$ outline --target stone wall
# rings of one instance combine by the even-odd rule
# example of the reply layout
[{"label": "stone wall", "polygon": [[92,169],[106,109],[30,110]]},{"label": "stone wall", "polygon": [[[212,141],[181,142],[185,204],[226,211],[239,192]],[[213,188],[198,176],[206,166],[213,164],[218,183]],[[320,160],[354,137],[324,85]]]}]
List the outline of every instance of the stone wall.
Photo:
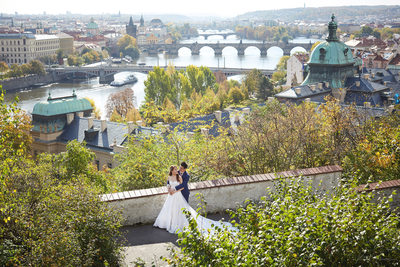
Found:
[{"label": "stone wall", "polygon": [[7,80],[0,80],[0,84],[5,91],[12,91],[25,88],[29,88],[36,84],[47,84],[56,82],[60,80],[60,78],[56,75],[55,71],[51,73],[47,73],[46,75],[32,75],[23,77],[6,79]]},{"label": "stone wall", "polygon": [[[335,165],[291,171],[287,171],[275,174],[274,173],[237,177],[206,181],[193,183],[189,183],[190,195],[189,202],[192,207],[196,208],[199,203],[195,195],[198,193],[202,194],[207,205],[207,212],[211,213],[222,212],[228,209],[235,209],[247,199],[258,200],[263,196],[267,195],[266,188],[274,189],[274,180],[302,176],[305,182],[311,181],[313,187],[322,192],[331,190],[337,185],[342,173],[341,167]],[[111,206],[122,210],[124,222],[123,225],[132,225],[140,223],[153,223],[155,220],[167,196],[167,191],[166,187],[159,187],[147,189],[122,192],[102,195],[101,197],[103,201],[108,202]]]},{"label": "stone wall", "polygon": [[399,209],[397,210],[399,213],[400,209],[400,179],[397,180],[386,181],[379,183],[373,183],[366,185],[362,185],[358,187],[359,192],[365,191],[368,192],[375,194],[374,201],[378,201],[382,199],[383,197],[387,198],[391,196],[394,191],[397,193],[392,196],[393,200],[394,201],[390,202],[390,207],[393,209]]}]

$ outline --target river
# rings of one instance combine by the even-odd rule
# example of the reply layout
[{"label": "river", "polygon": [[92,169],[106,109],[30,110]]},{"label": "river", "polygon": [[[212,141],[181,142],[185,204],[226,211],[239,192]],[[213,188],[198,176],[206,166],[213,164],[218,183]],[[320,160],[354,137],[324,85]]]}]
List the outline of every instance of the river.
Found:
[{"label": "river", "polygon": [[[192,55],[189,49],[183,48],[179,50],[178,56],[169,56],[162,54],[155,56],[149,56],[142,54],[135,64],[140,63],[156,66],[165,66],[171,63],[176,66],[186,66],[190,65],[216,67],[239,68],[247,68],[274,69],[279,60],[284,55],[280,48],[273,47],[269,49],[267,57],[261,57],[258,49],[254,47],[246,48],[244,56],[238,56],[236,50],[232,47],[228,47],[223,50],[222,56],[214,56],[214,52],[211,48],[205,47],[200,50],[200,55]],[[108,96],[112,93],[120,91],[127,87],[132,87],[136,98],[135,106],[140,106],[144,100],[144,82],[148,76],[144,73],[134,73],[138,80],[134,85],[128,85],[120,87],[115,87],[99,84],[99,79],[95,78],[73,83],[56,83],[38,88],[22,90],[15,92],[11,92],[6,94],[5,98],[7,102],[12,101],[18,94],[20,107],[30,113],[32,112],[34,105],[38,102],[46,100],[50,91],[52,97],[58,97],[71,95],[74,88],[78,97],[87,97],[93,99],[101,112],[102,118],[105,118],[106,113],[105,108]],[[218,42],[223,43],[236,43],[240,41],[236,36],[228,36],[225,41],[222,36],[210,36],[207,41],[202,36],[181,41],[187,43],[197,42],[202,43],[214,43]],[[122,79],[131,73],[125,72],[114,75],[116,80]],[[293,40],[294,43],[309,43],[310,39],[298,38]],[[230,79],[240,80],[242,75],[230,77]],[[302,47],[292,51],[305,51]],[[241,40],[244,42],[256,42],[251,40]],[[317,40],[310,40],[313,42]]]}]

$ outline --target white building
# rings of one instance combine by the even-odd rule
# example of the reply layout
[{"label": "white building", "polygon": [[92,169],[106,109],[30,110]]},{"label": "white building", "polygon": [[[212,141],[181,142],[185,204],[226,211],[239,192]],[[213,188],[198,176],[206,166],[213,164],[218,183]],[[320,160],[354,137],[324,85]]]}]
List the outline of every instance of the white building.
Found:
[{"label": "white building", "polygon": [[55,35],[37,35],[22,33],[17,33],[15,34],[0,34],[0,61],[4,61],[8,64],[23,64],[28,63],[32,60],[47,56],[55,55],[57,50],[60,49],[60,42],[59,38]]},{"label": "white building", "polygon": [[307,62],[308,58],[308,54],[302,53],[297,53],[289,57],[287,64],[287,79],[286,85],[291,87],[302,83],[304,79],[303,70],[304,72],[304,66],[305,62]]}]

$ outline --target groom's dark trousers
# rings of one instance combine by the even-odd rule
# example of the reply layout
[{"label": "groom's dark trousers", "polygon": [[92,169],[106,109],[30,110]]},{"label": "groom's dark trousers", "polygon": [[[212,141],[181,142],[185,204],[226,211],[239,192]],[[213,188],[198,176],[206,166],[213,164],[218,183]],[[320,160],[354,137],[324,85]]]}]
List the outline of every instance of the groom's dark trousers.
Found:
[{"label": "groom's dark trousers", "polygon": [[183,180],[182,184],[179,185],[174,188],[177,190],[178,190],[182,188],[184,189],[181,192],[184,197],[185,198],[187,202],[189,202],[189,198],[190,192],[188,188],[188,183],[190,178],[189,174],[185,171],[182,175],[182,180]]}]

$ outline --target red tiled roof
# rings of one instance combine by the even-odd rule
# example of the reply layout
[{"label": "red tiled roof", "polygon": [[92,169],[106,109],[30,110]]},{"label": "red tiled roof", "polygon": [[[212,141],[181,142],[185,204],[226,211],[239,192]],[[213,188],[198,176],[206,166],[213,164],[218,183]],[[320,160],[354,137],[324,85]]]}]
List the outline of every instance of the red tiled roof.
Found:
[{"label": "red tiled roof", "polygon": [[389,65],[400,65],[400,54],[397,54],[389,63]]}]

